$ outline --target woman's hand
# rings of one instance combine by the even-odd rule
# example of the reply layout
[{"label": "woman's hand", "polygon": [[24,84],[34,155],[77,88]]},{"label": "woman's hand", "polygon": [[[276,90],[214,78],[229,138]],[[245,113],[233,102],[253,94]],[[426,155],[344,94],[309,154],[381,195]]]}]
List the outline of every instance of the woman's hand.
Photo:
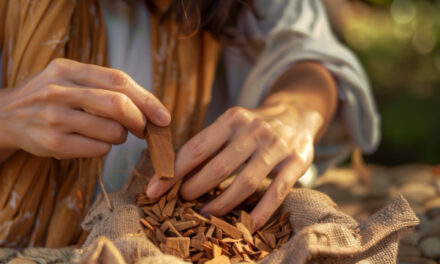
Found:
[{"label": "woman's hand", "polygon": [[[218,197],[202,208],[201,212],[207,214],[222,215],[227,213],[251,195],[270,172],[274,172],[275,176],[266,193],[251,213],[257,229],[263,226],[280,205],[293,184],[305,173],[313,159],[314,144],[321,136],[329,124],[336,110],[337,104],[337,88],[334,78],[321,64],[313,62],[301,62],[288,69],[274,84],[260,107],[255,109],[247,109],[236,107],[230,109],[213,123],[185,144],[177,154],[175,173],[176,178],[170,181],[160,180],[155,174],[146,193],[151,197],[158,197],[168,190],[180,179],[186,177],[180,192],[183,199],[192,200],[207,192],[226,179],[238,168],[244,165],[229,187]],[[196,171],[199,167],[203,167],[191,177],[186,176]]]},{"label": "woman's hand", "polygon": [[255,221],[257,229],[264,224],[281,204],[289,190],[300,176],[306,171],[313,159],[313,145],[314,137],[322,123],[322,119],[319,114],[293,105],[282,104],[264,106],[252,110],[236,107],[230,109],[213,123],[185,144],[177,154],[176,165],[176,179],[171,182],[161,181],[155,176],[151,182],[147,193],[151,197],[157,197],[166,191],[177,181],[208,160],[205,166],[197,173],[183,183],[180,193],[182,198],[188,200],[196,199],[222,182],[244,163],[245,165],[228,188],[218,197],[209,203],[200,212],[206,214],[222,215],[227,213],[255,192],[265,177],[277,167],[276,175],[271,185],[251,214]]},{"label": "woman's hand", "polygon": [[170,115],[166,109],[159,100],[121,71],[64,59],[55,59],[42,71],[21,84],[18,88],[0,90],[0,149],[5,153],[11,154],[16,150],[21,149],[38,156],[47,157],[54,157],[59,159],[81,157],[98,157],[107,153],[110,149],[112,144],[119,144],[125,141],[127,133],[127,129],[137,136],[141,138],[147,121],[151,121],[158,125],[165,126],[170,123]]}]

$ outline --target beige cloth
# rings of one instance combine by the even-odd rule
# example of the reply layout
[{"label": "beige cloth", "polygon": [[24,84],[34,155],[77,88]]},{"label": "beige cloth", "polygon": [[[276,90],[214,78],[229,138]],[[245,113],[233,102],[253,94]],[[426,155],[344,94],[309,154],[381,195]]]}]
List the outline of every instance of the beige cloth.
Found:
[{"label": "beige cloth", "polygon": [[[290,222],[294,231],[290,240],[277,251],[272,253],[259,263],[396,263],[399,239],[419,223],[418,219],[403,196],[398,196],[384,208],[366,220],[361,223],[356,222],[353,218],[339,211],[337,205],[325,194],[309,189],[292,189],[280,209],[290,211]],[[162,254],[146,237],[139,222],[142,213],[135,203],[134,194],[140,191],[148,176],[152,175],[152,168],[147,155],[143,155],[137,167],[138,173],[134,173],[123,189],[110,195],[116,209],[111,213],[102,198],[98,199],[91,209],[82,226],[91,233],[82,247],[78,252],[78,261],[85,263],[159,263],[176,264],[185,262],[172,256]]]}]

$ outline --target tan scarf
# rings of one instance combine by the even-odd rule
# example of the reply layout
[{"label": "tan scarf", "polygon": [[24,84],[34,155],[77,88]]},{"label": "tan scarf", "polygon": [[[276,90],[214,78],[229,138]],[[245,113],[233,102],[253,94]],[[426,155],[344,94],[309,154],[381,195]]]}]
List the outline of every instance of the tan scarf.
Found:
[{"label": "tan scarf", "polygon": [[[101,159],[83,159],[61,160],[37,157],[23,151],[19,151],[0,165],[0,246],[18,247],[35,246],[57,247],[76,244],[82,234],[79,224],[87,212],[95,189]],[[0,2],[0,47],[3,51],[3,60],[2,87],[12,88],[31,75],[45,68],[50,61],[60,56],[90,64],[107,65],[107,54],[104,22],[100,5],[98,0],[38,0],[6,0]],[[151,34],[153,65],[153,90],[171,112],[173,117],[172,126],[175,145],[179,146],[201,129],[207,107],[210,101],[211,87],[220,46],[208,33],[200,33],[190,37],[182,37],[174,21],[166,20],[159,25],[159,14],[151,14]]]}]

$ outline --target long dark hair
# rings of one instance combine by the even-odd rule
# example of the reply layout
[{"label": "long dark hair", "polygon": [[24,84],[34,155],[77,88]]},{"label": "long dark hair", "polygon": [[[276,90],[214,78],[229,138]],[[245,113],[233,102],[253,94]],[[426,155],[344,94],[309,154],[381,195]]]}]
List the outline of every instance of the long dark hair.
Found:
[{"label": "long dark hair", "polygon": [[[236,29],[239,19],[243,16],[245,11],[250,11],[254,16],[259,17],[258,13],[255,7],[253,0],[172,0],[168,9],[164,14],[164,18],[167,16],[171,16],[182,26],[181,30],[186,34],[190,35],[200,30],[211,32],[214,37],[223,42],[234,43],[239,43],[240,39]],[[154,12],[154,6],[147,0],[148,5]]]}]

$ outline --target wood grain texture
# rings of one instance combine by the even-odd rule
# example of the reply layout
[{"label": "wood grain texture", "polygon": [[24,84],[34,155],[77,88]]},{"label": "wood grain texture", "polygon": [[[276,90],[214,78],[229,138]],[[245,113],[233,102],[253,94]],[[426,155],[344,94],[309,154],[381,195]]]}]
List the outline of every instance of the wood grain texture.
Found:
[{"label": "wood grain texture", "polygon": [[155,125],[148,121],[146,127],[145,135],[154,169],[156,174],[158,175],[160,179],[170,179],[174,177],[174,172],[175,154],[173,145],[172,141],[171,130],[169,126],[165,127],[160,127]]}]

